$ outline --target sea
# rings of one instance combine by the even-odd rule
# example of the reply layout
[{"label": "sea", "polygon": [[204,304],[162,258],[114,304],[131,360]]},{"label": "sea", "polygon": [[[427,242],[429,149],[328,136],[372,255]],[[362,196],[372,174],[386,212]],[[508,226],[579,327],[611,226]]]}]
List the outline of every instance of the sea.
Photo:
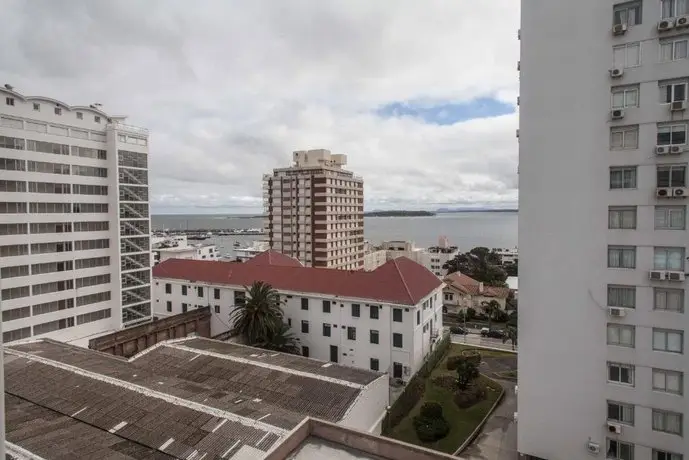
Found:
[{"label": "sea", "polygon": [[[413,241],[417,247],[426,247],[436,245],[440,237],[447,237],[450,243],[459,247],[460,251],[467,251],[476,246],[483,246],[491,248],[517,248],[517,232],[518,212],[487,212],[466,212],[440,213],[433,216],[403,217],[364,217],[364,233],[365,239],[375,244],[388,240],[402,240]],[[154,230],[194,230],[257,229],[262,227],[264,220],[260,217],[251,217],[231,215],[152,215],[152,226]],[[253,241],[264,239],[262,235],[234,235],[230,236],[214,236],[204,241],[217,245],[221,254],[227,257],[234,257],[234,247],[237,242],[241,247],[250,246]]]}]

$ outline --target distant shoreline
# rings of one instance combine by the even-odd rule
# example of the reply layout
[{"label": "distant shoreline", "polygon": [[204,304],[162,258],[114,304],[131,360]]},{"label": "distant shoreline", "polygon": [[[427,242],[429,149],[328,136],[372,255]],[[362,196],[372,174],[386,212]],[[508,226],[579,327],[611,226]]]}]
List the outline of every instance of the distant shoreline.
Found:
[{"label": "distant shoreline", "polygon": [[[454,210],[441,209],[434,211],[406,211],[402,210],[384,211],[373,211],[364,213],[364,217],[389,217],[404,216],[408,217],[419,216],[431,217],[443,214],[472,213],[518,213],[518,209],[460,209]],[[263,215],[245,214],[238,215],[224,214],[151,214],[152,218],[164,217],[181,218],[213,218],[236,219],[255,219],[263,218],[267,217]]]}]

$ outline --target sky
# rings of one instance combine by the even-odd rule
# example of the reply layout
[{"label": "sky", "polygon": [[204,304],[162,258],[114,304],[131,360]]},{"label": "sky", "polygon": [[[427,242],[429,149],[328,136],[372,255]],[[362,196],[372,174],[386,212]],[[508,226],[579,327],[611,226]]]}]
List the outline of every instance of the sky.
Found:
[{"label": "sky", "polygon": [[100,103],[107,114],[128,116],[128,123],[149,128],[151,203],[154,214],[259,213],[262,207],[262,175],[277,167],[290,166],[292,151],[321,148],[348,155],[348,169],[364,177],[365,209],[434,209],[444,207],[517,208],[517,126],[519,1],[511,0],[476,1],[462,0],[198,0],[194,2],[175,0],[0,0],[3,19],[0,34],[0,84],[9,83],[23,95],[52,97],[73,106]]}]

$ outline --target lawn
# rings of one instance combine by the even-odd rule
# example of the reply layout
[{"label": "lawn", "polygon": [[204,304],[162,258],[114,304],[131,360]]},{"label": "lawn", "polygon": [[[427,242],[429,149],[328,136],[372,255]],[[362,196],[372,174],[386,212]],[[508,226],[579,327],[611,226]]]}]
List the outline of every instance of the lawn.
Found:
[{"label": "lawn", "polygon": [[[479,377],[489,386],[486,399],[467,409],[461,409],[453,402],[453,393],[449,390],[439,387],[432,382],[434,378],[444,375],[455,375],[455,371],[448,371],[446,367],[447,357],[461,353],[462,349],[469,348],[453,344],[446,355],[432,372],[425,382],[425,394],[409,414],[392,430],[390,437],[406,442],[449,453],[455,452],[458,448],[473,431],[486,415],[500,394],[501,386],[484,376]],[[451,426],[451,430],[445,438],[432,443],[423,443],[417,438],[412,421],[414,416],[418,415],[422,404],[429,401],[439,402],[443,408],[443,414]]]},{"label": "lawn", "polygon": [[450,353],[459,354],[463,350],[475,350],[481,353],[481,357],[494,357],[498,358],[505,357],[513,357],[515,356],[514,352],[503,351],[497,350],[480,348],[474,347],[470,345],[458,344],[453,344],[451,350],[450,348]]}]

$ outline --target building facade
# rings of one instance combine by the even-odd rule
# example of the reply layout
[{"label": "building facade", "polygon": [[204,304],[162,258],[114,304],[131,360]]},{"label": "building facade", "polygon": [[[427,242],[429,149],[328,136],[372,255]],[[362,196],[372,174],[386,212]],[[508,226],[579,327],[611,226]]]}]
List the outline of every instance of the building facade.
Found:
[{"label": "building facade", "polygon": [[507,308],[507,299],[511,289],[507,287],[486,286],[481,282],[459,272],[455,272],[443,278],[445,285],[443,292],[443,304],[447,312],[456,313],[471,308],[482,314],[483,304],[493,301],[497,302],[501,310],[505,311]]},{"label": "building facade", "polygon": [[75,107],[47,97],[26,97],[7,85],[0,89],[0,266],[1,271],[3,336],[5,342],[37,336],[44,336],[67,341],[88,341],[88,337],[151,319],[150,294],[150,229],[148,175],[148,130],[123,124],[126,118],[109,116],[96,105]]},{"label": "building facade", "polygon": [[219,250],[216,245],[207,243],[189,244],[186,235],[168,235],[164,236],[153,236],[151,248],[151,264],[155,265],[170,258],[204,260],[218,260],[220,257]]},{"label": "building facade", "polygon": [[447,270],[443,268],[445,263],[455,258],[459,253],[459,248],[450,244],[446,237],[442,236],[438,238],[438,245],[427,248],[421,248],[415,247],[414,243],[410,241],[396,240],[385,241],[378,247],[386,252],[388,261],[400,257],[406,257],[411,259],[422,265],[439,277],[443,277],[447,274]]},{"label": "building facade", "polygon": [[[680,460],[689,456],[686,427],[689,360],[686,355],[687,319],[686,271],[688,234],[686,225],[687,187],[687,104],[689,17],[687,2],[679,0],[651,0],[622,2],[553,0],[546,2],[523,0],[521,26],[519,153],[519,242],[520,302],[519,327],[519,451],[538,459],[588,459],[590,455],[621,460]],[[577,26],[563,28],[563,21]]]},{"label": "building facade", "polygon": [[272,253],[272,262],[263,254],[244,263],[169,260],[154,267],[155,315],[160,317],[177,314],[199,307],[211,305],[211,336],[215,337],[230,330],[230,316],[236,305],[241,305],[246,297],[245,287],[260,280],[268,283],[280,293],[286,322],[298,339],[303,355],[360,368],[387,372],[394,377],[406,380],[416,372],[440,336],[442,329],[442,283],[423,267],[406,258],[391,261],[371,272],[333,270],[305,267],[290,263],[280,253]]},{"label": "building facade", "polygon": [[264,210],[266,215],[265,228],[271,249],[296,258],[307,266],[353,270],[362,269],[364,264],[363,206],[363,179],[344,169],[347,155],[335,154],[322,150],[297,151],[293,153],[293,167],[274,169],[273,173],[263,176],[263,190]]}]

